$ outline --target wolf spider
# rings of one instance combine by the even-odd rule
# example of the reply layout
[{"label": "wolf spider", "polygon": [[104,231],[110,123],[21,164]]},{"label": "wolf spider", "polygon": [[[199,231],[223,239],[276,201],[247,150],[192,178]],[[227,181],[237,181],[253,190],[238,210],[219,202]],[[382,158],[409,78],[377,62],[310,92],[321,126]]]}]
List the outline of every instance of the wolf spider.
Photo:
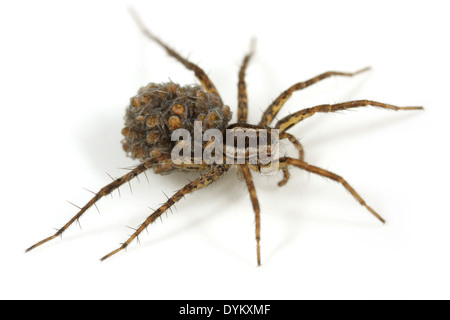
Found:
[{"label": "wolf spider", "polygon": [[229,108],[223,104],[220,95],[213,83],[200,67],[181,56],[148,30],[135,12],[131,12],[137,24],[146,37],[160,45],[167,53],[193,72],[203,86],[180,86],[171,82],[164,84],[151,84],[140,89],[137,96],[131,98],[126,117],[126,127],[121,131],[125,138],[122,142],[124,150],[133,158],[142,162],[126,174],[100,189],[88,203],[71,219],[53,235],[35,244],[26,250],[27,252],[61,235],[92,206],[100,199],[152,167],[156,173],[167,173],[176,169],[184,171],[201,171],[202,175],[179,190],[149,216],[120,247],[101,258],[102,261],[125,249],[145,229],[185,195],[205,187],[217,180],[235,166],[239,169],[245,179],[255,216],[257,264],[261,265],[260,242],[260,207],[252,177],[251,170],[259,172],[262,167],[250,163],[238,164],[205,164],[177,165],[172,162],[169,151],[175,146],[170,139],[170,131],[182,127],[192,130],[193,120],[203,120],[208,128],[219,128],[223,132],[228,128],[279,130],[279,139],[286,139],[296,147],[299,153],[298,158],[284,156],[278,158],[279,169],[284,175],[278,186],[284,186],[290,178],[289,167],[293,166],[338,182],[351,193],[354,198],[374,216],[384,224],[385,220],[363,200],[344,178],[324,169],[305,162],[303,148],[299,141],[286,130],[317,113],[332,112],[354,108],[370,106],[393,110],[419,110],[423,107],[401,107],[369,100],[359,100],[333,104],[325,104],[303,109],[278,120],[274,127],[270,126],[279,111],[294,92],[304,89],[320,81],[333,76],[351,77],[368,70],[368,67],[352,73],[332,71],[323,73],[306,81],[297,83],[281,93],[265,110],[258,125],[247,124],[248,104],[245,77],[246,69],[254,53],[254,44],[243,59],[238,76],[238,122],[232,125],[227,125],[232,116]]}]

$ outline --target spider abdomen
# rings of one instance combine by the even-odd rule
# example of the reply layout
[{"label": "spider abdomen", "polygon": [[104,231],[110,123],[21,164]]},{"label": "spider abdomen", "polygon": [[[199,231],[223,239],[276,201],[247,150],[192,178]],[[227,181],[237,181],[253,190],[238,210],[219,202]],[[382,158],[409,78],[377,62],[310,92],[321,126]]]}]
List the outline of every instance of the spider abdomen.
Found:
[{"label": "spider abdomen", "polygon": [[[222,131],[226,128],[231,118],[231,113],[228,106],[224,106],[219,96],[214,93],[205,92],[202,86],[196,85],[181,86],[170,82],[159,84],[151,83],[139,90],[136,96],[132,97],[126,111],[125,120],[125,126],[122,130],[123,137],[122,144],[128,156],[142,161],[161,154],[170,154],[176,142],[171,140],[172,131],[179,129],[186,129],[193,137],[194,129],[194,121],[202,121],[202,129],[216,128]],[[169,162],[160,172],[173,170]]]}]

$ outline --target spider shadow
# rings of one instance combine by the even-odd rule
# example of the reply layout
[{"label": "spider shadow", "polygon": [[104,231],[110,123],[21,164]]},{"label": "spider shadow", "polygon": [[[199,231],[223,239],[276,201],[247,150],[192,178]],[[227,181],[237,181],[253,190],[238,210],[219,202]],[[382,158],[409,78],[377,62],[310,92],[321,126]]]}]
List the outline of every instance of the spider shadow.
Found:
[{"label": "spider shadow", "polygon": [[[279,220],[284,222],[283,231],[283,236],[278,242],[267,254],[265,258],[265,262],[268,263],[278,255],[289,248],[291,244],[295,243],[300,236],[301,231],[306,229],[305,224],[309,222],[331,227],[337,230],[340,229],[345,229],[352,226],[352,227],[367,230],[376,228],[380,228],[383,226],[376,225],[370,221],[355,221],[350,219],[334,217],[331,217],[327,215],[306,215],[298,212],[286,211],[279,215]],[[304,251],[301,247],[299,251]],[[295,253],[290,254],[294,255]]]},{"label": "spider shadow", "polygon": [[[214,201],[208,203],[207,212],[203,210],[200,213],[198,209],[198,198],[184,199],[174,205],[176,206],[182,202],[182,210],[176,207],[173,211],[173,215],[181,211],[185,211],[193,213],[189,218],[182,221],[180,226],[165,231],[157,237],[147,241],[141,241],[139,247],[144,248],[158,244],[177,237],[186,233],[186,230],[191,230],[193,229],[202,230],[202,226],[207,225],[212,217],[217,218],[226,214],[226,210],[222,209],[228,207],[234,202],[233,199],[241,198],[243,194],[241,189],[236,187],[236,178],[234,170],[230,172],[206,189],[197,191],[203,194],[196,194],[202,199],[206,198],[211,199],[213,197]],[[207,239],[209,243],[216,247],[227,254],[247,263],[248,259],[239,254],[231,248],[223,244],[220,240],[209,233],[201,231],[203,237]],[[183,179],[181,173],[178,178]],[[137,246],[132,249],[137,251]],[[210,212],[214,213],[213,217]],[[171,215],[169,211],[168,215]]]},{"label": "spider shadow", "polygon": [[[82,130],[77,138],[79,151],[84,155],[91,170],[94,175],[98,176],[101,181],[105,181],[105,172],[114,172],[113,176],[126,174],[127,170],[120,170],[123,168],[131,168],[141,163],[137,160],[134,160],[126,156],[125,151],[123,151],[121,142],[123,138],[120,133],[120,129],[123,125],[123,119],[114,114],[93,116],[87,120],[84,126],[88,130]],[[165,175],[156,175],[158,178],[154,181],[157,185],[162,176],[164,181],[170,181],[169,187],[179,186],[180,188],[186,184],[188,180],[193,180],[198,177],[201,173],[189,172],[185,173],[176,172]],[[148,179],[151,175],[155,175],[151,169],[147,171]],[[147,179],[137,178],[141,181]]]},{"label": "spider shadow", "polygon": [[83,130],[80,130],[76,137],[79,149],[86,159],[93,172],[104,177],[104,172],[109,170],[136,165],[138,162],[126,157],[125,153],[122,148],[121,142],[122,138],[120,131],[123,126],[123,117],[117,115],[117,111],[112,114],[99,112],[86,119],[83,125]]}]

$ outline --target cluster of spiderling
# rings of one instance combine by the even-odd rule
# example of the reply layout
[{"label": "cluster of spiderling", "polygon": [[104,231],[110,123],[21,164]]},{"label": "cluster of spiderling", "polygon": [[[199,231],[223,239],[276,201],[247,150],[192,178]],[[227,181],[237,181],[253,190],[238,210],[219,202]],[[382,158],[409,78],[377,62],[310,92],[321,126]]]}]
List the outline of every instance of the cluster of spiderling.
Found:
[{"label": "cluster of spiderling", "polygon": [[[122,144],[128,156],[141,161],[164,154],[169,154],[177,141],[171,141],[171,135],[174,130],[182,128],[188,130],[192,136],[194,132],[194,120],[202,121],[202,130],[213,128],[223,131],[232,117],[228,106],[224,106],[219,96],[204,91],[203,87],[197,85],[181,86],[172,82],[160,84],[151,83],[140,89],[137,95],[130,99],[130,104],[127,108],[125,118],[125,126],[122,130],[123,139]],[[174,169],[172,161],[168,159],[153,167],[156,173],[168,172]]]}]

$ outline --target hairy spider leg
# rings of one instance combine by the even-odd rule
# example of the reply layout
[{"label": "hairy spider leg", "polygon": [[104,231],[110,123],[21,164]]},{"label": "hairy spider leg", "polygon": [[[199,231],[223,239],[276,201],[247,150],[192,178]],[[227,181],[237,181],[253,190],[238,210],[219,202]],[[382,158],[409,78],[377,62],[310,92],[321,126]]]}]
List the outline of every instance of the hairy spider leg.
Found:
[{"label": "hairy spider leg", "polygon": [[261,228],[260,215],[260,209],[259,202],[257,197],[256,190],[254,185],[253,180],[249,167],[246,165],[240,165],[250,196],[255,216],[255,231],[257,247],[257,263],[259,267],[261,265],[260,242],[260,232]]},{"label": "hairy spider leg", "polygon": [[[246,87],[245,74],[246,69],[255,51],[255,39],[252,39],[249,53],[244,58],[242,62],[238,77],[238,123],[246,123],[248,116],[248,100]],[[257,247],[257,263],[259,267],[261,264],[260,241],[260,231],[261,227],[260,216],[260,207],[251,173],[248,164],[239,165],[239,166],[243,174],[249,193],[255,217],[255,232]]]},{"label": "hairy spider leg", "polygon": [[[294,113],[279,120],[275,126],[281,132],[280,137],[287,132],[285,131],[307,118],[312,116],[317,112],[331,112],[353,108],[371,106],[383,108],[397,111],[402,110],[422,110],[424,107],[413,106],[415,107],[399,107],[392,105],[369,100],[357,100],[342,103],[321,105],[310,108],[307,108]],[[323,169],[309,165],[301,159],[299,160],[285,157],[280,159],[280,164],[283,160],[286,164],[290,164],[314,173],[330,178],[343,184],[361,204],[365,206],[371,213],[384,223],[384,220],[373,209],[366,205],[362,199],[346,181],[341,177]],[[285,175],[285,177],[279,184],[284,182],[286,178],[286,171],[288,166],[279,164]]]},{"label": "hairy spider leg", "polygon": [[92,206],[96,204],[101,198],[109,194],[124,184],[128,182],[151,167],[156,163],[166,158],[167,157],[160,156],[149,160],[139,165],[135,168],[126,174],[100,189],[95,195],[85,206],[80,209],[80,211],[53,235],[41,241],[26,249],[26,253],[45,243],[63,234],[74,222],[79,220],[82,215]]},{"label": "hairy spider leg", "polygon": [[274,127],[283,132],[305,119],[313,115],[318,112],[333,112],[352,108],[361,107],[365,107],[370,106],[393,110],[397,111],[404,110],[423,110],[423,107],[418,106],[408,107],[400,107],[384,103],[368,100],[355,100],[341,103],[333,104],[326,104],[300,110],[279,120]]},{"label": "hairy spider leg", "polygon": [[366,203],[362,198],[350,185],[347,181],[340,176],[324,169],[309,164],[305,162],[294,158],[284,157],[280,159],[280,166],[287,166],[292,165],[299,168],[319,175],[333,180],[342,184],[353,196],[356,200],[370,212],[379,220],[384,224],[385,220],[373,209],[369,206]]},{"label": "hairy spider leg", "polygon": [[145,36],[154,41],[164,48],[168,54],[177,60],[181,63],[188,69],[194,72],[196,77],[201,83],[207,92],[214,93],[220,98],[220,94],[219,93],[212,82],[206,74],[203,69],[183,57],[157,37],[152,33],[148,29],[138,15],[133,9],[130,9],[130,12],[134,19],[136,23],[141,30]]},{"label": "hairy spider leg", "polygon": [[[257,245],[257,263],[259,267],[261,264],[261,251],[260,247],[261,231],[261,226],[260,207],[255,187],[251,173],[247,164],[242,164],[244,165],[239,165],[244,177],[249,192],[252,205],[255,216],[255,233]],[[289,133],[284,132],[280,135],[279,139],[288,139],[299,150],[299,154],[300,160],[303,160],[304,156],[303,148],[299,141],[295,137]],[[290,175],[286,165],[280,169],[283,171],[284,179],[277,184],[280,186],[285,185],[290,176]]]},{"label": "hairy spider leg", "polygon": [[259,124],[264,125],[269,125],[285,103],[291,96],[295,91],[301,90],[329,77],[334,76],[344,76],[351,77],[364,72],[370,70],[370,66],[360,70],[353,73],[332,71],[328,71],[306,81],[295,84],[280,94],[269,106],[265,111],[262,116],[261,120]]},{"label": "hairy spider leg", "polygon": [[[279,135],[279,139],[288,139],[296,148],[299,152],[299,159],[303,161],[304,159],[304,150],[302,145],[295,136],[287,132],[283,132]],[[288,167],[282,167],[281,169],[283,173],[283,178],[282,180],[278,182],[278,186],[284,186],[288,181],[290,177],[290,173],[289,172]]]},{"label": "hairy spider leg", "polygon": [[239,123],[246,123],[248,116],[248,103],[247,92],[246,88],[245,75],[246,69],[249,63],[249,62],[253,55],[255,50],[255,39],[252,39],[250,46],[250,50],[248,54],[244,58],[241,65],[238,78],[238,114],[237,118]]},{"label": "hairy spider leg", "polygon": [[100,261],[104,261],[127,247],[134,239],[138,237],[140,233],[144,230],[167,210],[184,196],[209,185],[218,179],[229,170],[229,166],[225,164],[213,167],[210,171],[191,182],[187,184],[173,195],[162,205],[149,216],[123,244],[117,249],[104,256]]}]

